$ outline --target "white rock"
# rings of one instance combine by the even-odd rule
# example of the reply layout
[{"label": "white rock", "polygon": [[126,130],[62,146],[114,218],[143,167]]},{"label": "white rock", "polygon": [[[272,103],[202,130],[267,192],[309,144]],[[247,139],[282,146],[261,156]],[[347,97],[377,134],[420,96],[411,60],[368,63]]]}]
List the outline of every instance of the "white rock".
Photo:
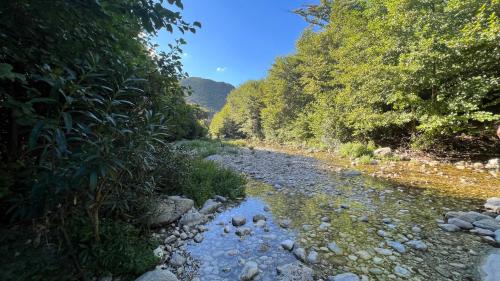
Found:
[{"label": "white rock", "polygon": [[282,245],[283,249],[290,251],[292,250],[295,244],[295,242],[291,240],[286,240],[282,242],[281,243],[281,247]]},{"label": "white rock", "polygon": [[343,274],[336,275],[332,277],[328,277],[328,281],[358,281],[360,280],[358,276],[356,274],[352,273],[341,273]]},{"label": "white rock", "polygon": [[156,269],[152,271],[150,271],[145,273],[135,280],[136,281],[178,281],[177,277],[171,272],[167,270]]}]

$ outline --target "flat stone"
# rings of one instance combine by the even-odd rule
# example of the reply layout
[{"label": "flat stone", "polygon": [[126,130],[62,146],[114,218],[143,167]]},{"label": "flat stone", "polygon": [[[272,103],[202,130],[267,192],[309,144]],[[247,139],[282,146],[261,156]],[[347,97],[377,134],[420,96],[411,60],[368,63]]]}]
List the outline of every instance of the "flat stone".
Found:
[{"label": "flat stone", "polygon": [[468,230],[474,228],[474,227],[472,224],[472,223],[462,220],[458,218],[452,218],[448,220],[449,225],[450,224],[453,224],[461,228],[462,229]]},{"label": "flat stone", "polygon": [[406,252],[406,248],[402,243],[394,241],[389,241],[388,240],[387,245],[395,250],[400,253],[404,253]]},{"label": "flat stone", "polygon": [[394,269],[394,274],[398,275],[396,276],[404,277],[406,278],[411,276],[411,272],[407,269],[401,266],[396,266]]},{"label": "flat stone", "polygon": [[460,230],[460,228],[454,224],[439,224],[439,227],[445,231],[450,232],[455,232]]},{"label": "flat stone", "polygon": [[496,234],[492,231],[488,229],[479,228],[475,228],[471,230],[470,229],[470,233],[472,233],[478,235],[485,236],[489,236],[494,237],[495,235]]},{"label": "flat stone", "polygon": [[178,281],[177,277],[171,272],[168,270],[156,269],[145,273],[135,280],[136,281]]},{"label": "flat stone", "polygon": [[360,280],[359,276],[353,273],[347,272],[349,273],[344,273],[333,276],[328,277],[328,281],[358,281]]},{"label": "flat stone", "polygon": [[493,219],[494,218],[490,218],[488,219],[484,219],[477,221],[473,222],[473,225],[476,227],[486,229],[493,231],[500,229],[500,223]]}]

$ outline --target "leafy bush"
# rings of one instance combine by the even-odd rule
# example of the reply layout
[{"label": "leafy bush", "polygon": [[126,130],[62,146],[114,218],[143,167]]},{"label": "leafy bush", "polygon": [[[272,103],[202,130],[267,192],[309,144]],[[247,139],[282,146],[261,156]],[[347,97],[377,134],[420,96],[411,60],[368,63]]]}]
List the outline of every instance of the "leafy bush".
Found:
[{"label": "leafy bush", "polygon": [[218,164],[210,161],[196,159],[191,162],[191,166],[186,185],[183,189],[183,193],[189,197],[194,199],[198,205],[202,204],[208,199],[216,195],[220,195],[233,199],[245,196],[245,191],[244,191],[246,180],[243,176],[229,169],[222,167]]},{"label": "leafy bush", "polygon": [[357,159],[357,162],[360,164],[366,165],[371,164],[371,163],[373,160],[373,158],[369,155],[363,155]]},{"label": "leafy bush", "polygon": [[341,144],[339,147],[339,152],[341,156],[346,157],[352,158],[356,158],[364,156],[372,156],[375,149],[375,147],[373,143],[364,144],[359,142],[349,142],[347,143]]},{"label": "leafy bush", "polygon": [[[129,223],[142,214],[151,198],[161,191],[158,184],[180,186],[183,173],[175,167],[178,159],[168,148],[166,142],[183,138],[199,137],[205,131],[196,118],[203,113],[185,103],[183,90],[178,81],[184,77],[180,60],[181,47],[186,41],[178,39],[169,52],[153,52],[155,47],[150,39],[162,29],[172,32],[174,28],[183,32],[195,32],[199,23],[186,23],[175,9],[182,8],[181,0],[170,1],[160,4],[155,1],[130,0],[88,1],[19,1],[0,1],[0,36],[3,40],[0,55],[0,135],[0,204],[2,228],[8,228],[18,233],[30,233],[32,241],[42,236],[44,241],[39,253],[47,250],[47,270],[51,272],[60,270],[70,280],[90,279],[96,274],[111,272],[116,275],[133,275],[142,273],[154,264],[148,243]],[[20,280],[51,280],[57,277],[37,278],[38,265],[20,275]],[[30,256],[20,256],[21,264],[31,264]],[[7,263],[1,263],[1,271],[6,270]],[[170,9],[170,4],[176,4],[178,8]]]}]

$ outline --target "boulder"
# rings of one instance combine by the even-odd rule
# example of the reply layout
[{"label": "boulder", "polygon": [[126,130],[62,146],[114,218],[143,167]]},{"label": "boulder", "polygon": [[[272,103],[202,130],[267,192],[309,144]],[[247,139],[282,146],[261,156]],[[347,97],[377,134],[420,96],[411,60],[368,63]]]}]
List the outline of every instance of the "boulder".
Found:
[{"label": "boulder", "polygon": [[235,234],[241,237],[243,236],[250,235],[251,233],[251,229],[247,227],[240,227],[236,230]]},{"label": "boulder", "polygon": [[200,213],[205,214],[209,214],[214,213],[218,210],[217,209],[223,204],[212,199],[208,199],[204,204],[202,208],[200,209]]},{"label": "boulder", "polygon": [[360,279],[356,274],[348,272],[349,273],[344,273],[329,277],[328,276],[328,281],[359,281]]},{"label": "boulder", "polygon": [[158,202],[156,204],[152,209],[148,216],[147,223],[153,226],[157,226],[169,224],[176,221],[184,214],[190,210],[194,205],[194,201],[190,199],[184,198],[177,196],[170,196],[168,198]]},{"label": "boulder", "polygon": [[484,205],[485,208],[495,213],[500,213],[500,197],[492,197],[494,198],[489,198]]},{"label": "boulder", "polygon": [[176,267],[182,266],[186,262],[186,258],[177,252],[173,253],[171,258],[170,259],[170,264]]},{"label": "boulder", "polygon": [[171,272],[168,270],[156,269],[145,273],[135,280],[136,281],[178,281],[177,277]]},{"label": "boulder", "polygon": [[292,263],[286,264],[278,267],[277,270],[278,275],[276,281],[313,281],[313,270],[299,262],[294,262]]},{"label": "boulder", "polygon": [[452,218],[457,218],[464,221],[471,223],[482,219],[486,219],[491,218],[488,216],[477,212],[471,211],[467,212],[449,212],[445,215],[448,220]]},{"label": "boulder", "polygon": [[392,149],[389,147],[382,147],[384,148],[379,148],[374,151],[374,156],[381,157],[388,157],[392,156]]}]

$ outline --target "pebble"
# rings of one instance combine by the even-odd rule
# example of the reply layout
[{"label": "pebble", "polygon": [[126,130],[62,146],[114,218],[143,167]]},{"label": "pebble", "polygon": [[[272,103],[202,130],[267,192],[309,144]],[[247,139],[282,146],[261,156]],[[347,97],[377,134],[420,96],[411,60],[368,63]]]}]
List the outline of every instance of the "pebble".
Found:
[{"label": "pebble", "polygon": [[402,244],[399,242],[393,241],[389,241],[388,240],[387,245],[395,250],[400,253],[406,253],[406,247]]},{"label": "pebble", "polygon": [[329,277],[328,276],[328,281],[358,281],[360,280],[359,276],[353,273],[347,272],[349,273],[344,273]]},{"label": "pebble", "polygon": [[450,232],[455,232],[460,230],[460,228],[454,224],[439,224],[439,227],[445,231]]},{"label": "pebble", "polygon": [[294,256],[298,259],[303,262],[306,262],[306,253],[305,249],[301,248],[295,248],[293,251]]}]

